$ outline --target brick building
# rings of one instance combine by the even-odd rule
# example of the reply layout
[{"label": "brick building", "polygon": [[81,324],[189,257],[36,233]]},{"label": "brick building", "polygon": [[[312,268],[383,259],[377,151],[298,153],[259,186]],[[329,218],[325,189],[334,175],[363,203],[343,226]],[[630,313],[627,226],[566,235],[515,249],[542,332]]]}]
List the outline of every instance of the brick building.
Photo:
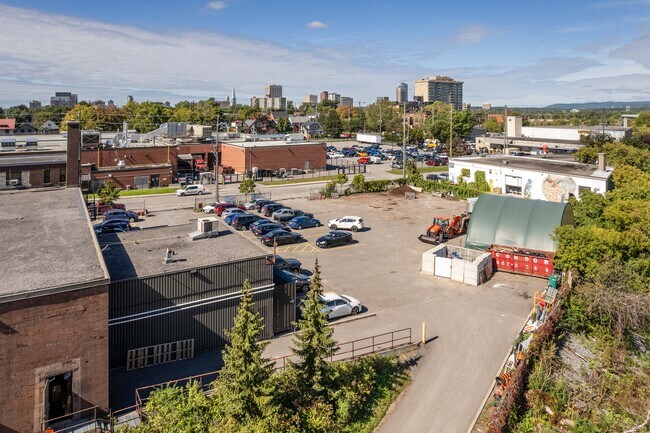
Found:
[{"label": "brick building", "polygon": [[293,168],[306,169],[325,169],[327,157],[325,143],[307,141],[290,143],[283,141],[259,141],[255,142],[241,141],[220,143],[220,165],[225,168],[231,168],[238,173],[245,173],[255,167],[261,170],[276,170],[280,168],[289,169]]},{"label": "brick building", "polygon": [[[54,190],[36,190],[17,193],[0,192],[0,230],[3,234],[3,248],[0,252],[0,260],[5,271],[0,283],[0,375],[3,379],[3,391],[0,396],[0,432],[39,432],[51,425],[72,420],[80,416],[78,412],[94,406],[108,407],[108,291],[109,275],[89,220],[79,188],[66,188]],[[47,218],[33,209],[47,211]]]}]

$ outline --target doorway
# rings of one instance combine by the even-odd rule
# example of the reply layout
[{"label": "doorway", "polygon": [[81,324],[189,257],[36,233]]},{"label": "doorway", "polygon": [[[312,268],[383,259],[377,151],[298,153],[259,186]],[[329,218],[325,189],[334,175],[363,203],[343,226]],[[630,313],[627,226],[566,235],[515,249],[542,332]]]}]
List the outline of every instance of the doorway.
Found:
[{"label": "doorway", "polygon": [[159,187],[159,175],[151,175],[150,178],[150,188],[155,188]]},{"label": "doorway", "polygon": [[48,378],[45,393],[46,400],[45,403],[45,411],[46,419],[53,419],[63,417],[72,413],[73,411],[72,372],[65,373]]}]

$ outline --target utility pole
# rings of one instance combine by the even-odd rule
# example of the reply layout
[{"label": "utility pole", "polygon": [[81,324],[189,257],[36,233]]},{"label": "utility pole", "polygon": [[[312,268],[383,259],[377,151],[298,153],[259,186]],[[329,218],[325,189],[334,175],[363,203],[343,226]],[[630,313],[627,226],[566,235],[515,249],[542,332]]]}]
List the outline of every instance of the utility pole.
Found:
[{"label": "utility pole", "polygon": [[454,109],[453,104],[450,104],[450,143],[449,158],[451,159],[453,155],[453,113]]},{"label": "utility pole", "polygon": [[382,129],[382,107],[380,102],[378,102],[379,106],[379,134],[381,137]]},{"label": "utility pole", "polygon": [[215,161],[214,171],[215,173],[215,202],[219,203],[219,171],[218,173],[219,159],[218,149],[219,141],[220,117],[220,113],[218,113],[217,118],[217,127],[216,142],[213,147],[214,151]]},{"label": "utility pole", "polygon": [[504,134],[503,147],[503,153],[505,154],[506,152],[508,143],[507,142],[507,124],[508,118],[507,109],[507,105],[505,105],[504,114],[504,131],[503,136]]},{"label": "utility pole", "polygon": [[403,179],[406,179],[406,125],[406,101],[404,102],[403,123],[403,131],[402,152],[402,156],[403,162],[402,160],[403,170],[402,168],[403,174]]}]

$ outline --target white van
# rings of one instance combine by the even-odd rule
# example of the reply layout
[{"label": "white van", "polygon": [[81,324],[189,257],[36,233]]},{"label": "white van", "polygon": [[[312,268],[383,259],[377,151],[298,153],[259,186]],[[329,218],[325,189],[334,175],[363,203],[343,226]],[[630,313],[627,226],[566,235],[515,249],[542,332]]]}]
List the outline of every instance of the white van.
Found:
[{"label": "white van", "polygon": [[202,185],[189,185],[185,187],[177,190],[176,193],[177,196],[196,195],[201,195],[205,193],[206,191],[204,186]]}]

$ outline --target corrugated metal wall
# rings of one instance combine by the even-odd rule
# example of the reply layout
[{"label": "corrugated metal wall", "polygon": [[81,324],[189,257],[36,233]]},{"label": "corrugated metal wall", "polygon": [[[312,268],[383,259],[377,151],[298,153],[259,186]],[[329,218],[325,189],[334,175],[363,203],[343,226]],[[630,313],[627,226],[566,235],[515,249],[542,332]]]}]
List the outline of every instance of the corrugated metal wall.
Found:
[{"label": "corrugated metal wall", "polygon": [[249,279],[253,288],[256,307],[264,319],[264,338],[270,338],[274,331],[274,298],[272,265],[268,264],[264,256],[239,261],[183,271],[111,283],[109,301],[109,340],[110,368],[125,366],[127,350],[184,339],[195,338],[195,351],[215,349],[226,345],[224,329],[230,329],[240,301],[239,296],[244,280]]}]

